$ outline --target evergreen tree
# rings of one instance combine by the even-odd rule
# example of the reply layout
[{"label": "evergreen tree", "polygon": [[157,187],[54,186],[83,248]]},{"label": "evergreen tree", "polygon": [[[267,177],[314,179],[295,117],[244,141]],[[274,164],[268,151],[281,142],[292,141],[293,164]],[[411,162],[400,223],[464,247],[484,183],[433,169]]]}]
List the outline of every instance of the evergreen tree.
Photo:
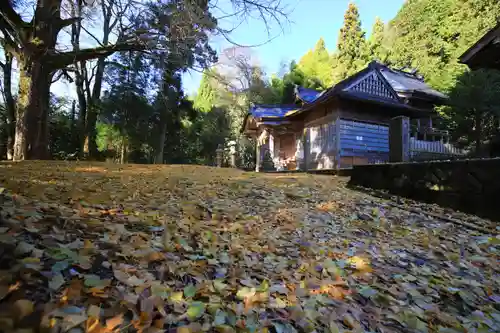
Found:
[{"label": "evergreen tree", "polygon": [[[128,161],[130,153],[141,150],[144,143],[148,143],[151,126],[150,120],[152,115],[152,109],[148,100],[147,93],[151,83],[151,73],[149,64],[143,53],[137,52],[120,53],[114,57],[115,66],[107,68],[107,80],[111,90],[105,92],[101,102],[101,111],[98,129],[101,133],[97,133],[102,154],[109,149],[113,149],[115,154],[119,153],[115,149],[119,149],[120,161],[124,163]],[[106,142],[105,146],[101,142]]]},{"label": "evergreen tree", "polygon": [[291,61],[289,69],[289,73],[285,74],[281,82],[280,89],[281,100],[280,102],[284,104],[292,104],[296,102],[295,97],[295,86],[301,86],[307,88],[319,90],[323,90],[326,88],[319,79],[315,77],[308,77],[300,68],[295,61]]},{"label": "evergreen tree", "polygon": [[367,64],[365,32],[361,29],[361,22],[357,6],[353,3],[350,3],[344,17],[344,22],[342,28],[340,29],[337,47],[336,61],[336,65],[334,69],[333,77],[334,83],[344,79],[362,69]]},{"label": "evergreen tree", "polygon": [[329,69],[331,68],[331,59],[326,47],[324,39],[320,38],[316,44],[313,50],[308,51],[301,59],[299,62],[299,68],[307,78],[316,79],[320,81],[324,86],[329,86],[332,82],[332,80]]},{"label": "evergreen tree", "polygon": [[493,70],[480,70],[472,72],[467,72],[459,77],[455,86],[450,92],[451,104],[443,109],[443,116],[446,122],[447,127],[451,132],[454,140],[468,147],[473,147],[476,152],[481,152],[483,144],[495,137],[499,135],[500,105],[500,72]]},{"label": "evergreen tree", "polygon": [[368,42],[368,50],[369,52],[368,57],[372,60],[377,60],[383,63],[387,63],[389,56],[389,49],[385,45],[385,24],[381,19],[377,17],[372,29],[372,33]]},{"label": "evergreen tree", "polygon": [[420,0],[406,2],[397,15],[390,23],[391,51],[390,62],[402,67],[415,68],[425,77],[427,83],[440,90],[447,91],[456,85],[456,79],[464,73],[466,67],[458,63],[459,56],[495,25],[500,15],[500,7],[497,0]]},{"label": "evergreen tree", "polygon": [[199,88],[196,96],[194,100],[194,107],[200,111],[207,112],[211,110],[214,106],[216,102],[217,96],[217,91],[215,86],[214,88],[214,75],[213,70],[206,69],[203,73]]}]

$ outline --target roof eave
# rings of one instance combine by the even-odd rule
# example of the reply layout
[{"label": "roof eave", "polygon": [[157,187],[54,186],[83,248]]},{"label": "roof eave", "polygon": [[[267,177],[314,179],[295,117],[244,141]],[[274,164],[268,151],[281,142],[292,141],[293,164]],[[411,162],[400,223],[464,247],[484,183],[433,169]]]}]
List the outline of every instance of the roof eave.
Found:
[{"label": "roof eave", "polygon": [[449,102],[449,97],[443,94],[443,96],[438,96],[433,94],[429,94],[423,91],[415,90],[406,90],[400,92],[403,93],[407,94],[409,98],[416,98],[423,99],[427,100],[436,104],[445,104]]},{"label": "roof eave", "polygon": [[459,62],[469,66],[476,54],[486,47],[490,43],[497,37],[500,37],[500,21],[495,27],[489,31],[480,39],[472,46],[462,54],[459,58]]},{"label": "roof eave", "polygon": [[337,94],[339,98],[346,99],[354,100],[367,103],[371,103],[389,107],[396,109],[404,109],[410,112],[414,112],[417,114],[431,114],[435,112],[434,110],[424,109],[414,107],[406,104],[398,103],[392,103],[374,98],[369,98],[370,96],[355,95],[347,92]]}]

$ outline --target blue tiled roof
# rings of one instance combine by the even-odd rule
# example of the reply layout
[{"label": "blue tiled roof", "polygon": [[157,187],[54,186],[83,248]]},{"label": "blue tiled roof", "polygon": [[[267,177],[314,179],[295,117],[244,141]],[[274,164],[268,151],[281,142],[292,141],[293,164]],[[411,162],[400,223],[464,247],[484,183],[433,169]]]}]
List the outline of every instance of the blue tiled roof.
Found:
[{"label": "blue tiled roof", "polygon": [[323,92],[317,91],[316,90],[297,86],[295,91],[298,98],[305,102],[310,103],[316,100]]},{"label": "blue tiled roof", "polygon": [[276,125],[280,125],[292,123],[289,120],[281,119],[274,121],[263,121],[262,124],[265,125],[271,126]]},{"label": "blue tiled roof", "polygon": [[298,106],[290,105],[292,106],[274,105],[255,105],[250,108],[249,112],[252,116],[256,118],[280,118],[284,117],[287,112],[300,108]]}]

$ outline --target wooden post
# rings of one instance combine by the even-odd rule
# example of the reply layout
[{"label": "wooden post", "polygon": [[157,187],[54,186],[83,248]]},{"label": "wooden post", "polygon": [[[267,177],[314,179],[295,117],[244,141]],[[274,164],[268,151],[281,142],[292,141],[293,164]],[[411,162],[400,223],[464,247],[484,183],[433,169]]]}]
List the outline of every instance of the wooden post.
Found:
[{"label": "wooden post", "polygon": [[339,117],[338,116],[335,122],[335,156],[336,169],[339,170],[341,166],[341,126],[340,128],[341,122],[341,118]]},{"label": "wooden post", "polygon": [[302,139],[303,143],[303,152],[304,156],[303,161],[303,167],[304,171],[308,171],[308,162],[309,156],[308,156],[310,151],[309,144],[308,132],[308,128],[304,128],[303,131]]},{"label": "wooden post", "polygon": [[409,118],[404,116],[399,116],[391,119],[389,129],[389,158],[390,162],[408,162],[410,158],[410,137]]}]

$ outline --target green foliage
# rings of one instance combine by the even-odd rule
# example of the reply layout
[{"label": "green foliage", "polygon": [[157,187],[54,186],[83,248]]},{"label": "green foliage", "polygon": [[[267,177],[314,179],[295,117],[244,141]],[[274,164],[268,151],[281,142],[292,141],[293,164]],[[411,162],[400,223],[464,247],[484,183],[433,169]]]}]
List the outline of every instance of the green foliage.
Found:
[{"label": "green foliage", "polygon": [[379,18],[377,18],[373,26],[372,31],[370,38],[368,42],[368,58],[371,60],[377,60],[383,63],[387,63],[390,55],[386,43],[386,34],[385,25],[383,21]]},{"label": "green foliage", "polygon": [[237,165],[241,168],[248,170],[255,170],[256,152],[256,144],[255,140],[249,138],[243,137],[239,140],[238,147],[238,158]]},{"label": "green foliage", "polygon": [[193,149],[192,154],[194,163],[210,165],[215,165],[215,152],[219,144],[220,145],[224,145],[225,139],[230,137],[230,120],[225,109],[213,108],[207,112],[201,112],[193,123],[191,124],[187,133],[189,137],[187,137],[192,144]]},{"label": "green foliage", "polygon": [[474,144],[476,150],[481,148],[483,144],[498,134],[499,127],[500,107],[500,72],[492,70],[481,70],[473,72],[467,72],[458,78],[457,83],[450,93],[452,105],[445,107],[442,111],[442,115],[447,122],[447,126],[451,131],[454,139],[464,146],[470,146]]},{"label": "green foliage", "polygon": [[96,141],[97,141],[98,150],[101,152],[107,151],[116,153],[120,149],[121,139],[121,135],[120,131],[116,126],[102,122],[98,122],[96,125],[97,135]]},{"label": "green foliage", "polygon": [[311,89],[322,90],[327,87],[316,77],[310,77],[306,75],[299,65],[298,66],[294,60],[290,64],[288,73],[284,75],[282,79],[274,77],[271,82],[271,88],[274,92],[274,94],[278,103],[287,104],[291,104],[295,103],[295,86],[300,86]]},{"label": "green foliage", "polygon": [[342,27],[340,30],[337,45],[337,52],[334,57],[335,66],[333,70],[333,81],[337,82],[344,79],[362,69],[366,64],[368,60],[366,56],[367,54],[367,46],[365,38],[365,33],[361,27],[361,22],[357,6],[353,3],[350,3],[344,17],[344,22]]},{"label": "green foliage", "polygon": [[206,112],[210,111],[214,105],[217,99],[217,90],[213,81],[214,81],[215,74],[214,71],[208,70],[204,70],[203,74],[197,94],[194,100],[194,108],[201,111]]},{"label": "green foliage", "polygon": [[50,143],[50,153],[55,157],[68,155],[76,152],[78,148],[75,132],[75,125],[76,119],[71,115],[70,104],[68,100],[64,98],[58,98],[54,96],[51,96],[50,103],[49,117],[50,121],[49,123]]},{"label": "green foliage", "polygon": [[325,42],[323,38],[320,38],[316,44],[313,50],[308,51],[299,61],[298,69],[302,72],[304,78],[312,79],[319,83],[323,86],[328,86],[332,84],[331,68],[332,64],[331,62],[331,58],[326,48]]},{"label": "green foliage", "polygon": [[477,41],[487,31],[495,25],[497,19],[500,15],[500,7],[496,0],[421,0],[406,2],[390,25],[391,52],[390,61],[396,65],[417,68],[429,84],[438,89],[448,92],[455,84],[456,79],[465,71],[466,67],[458,63],[458,59],[462,53]]},{"label": "green foliage", "polygon": [[143,143],[151,143],[150,135],[153,125],[151,121],[154,111],[147,97],[147,92],[152,74],[149,70],[148,61],[142,53],[129,53],[116,56],[114,60],[124,66],[110,67],[108,71],[108,81],[111,85],[111,89],[104,96],[101,103],[101,124],[97,127],[98,133],[98,144],[101,152],[105,152],[105,155],[115,155],[119,152],[123,153],[122,161],[139,162],[147,162],[150,158],[146,152],[134,153],[135,159],[129,158],[130,153],[143,150]]}]

